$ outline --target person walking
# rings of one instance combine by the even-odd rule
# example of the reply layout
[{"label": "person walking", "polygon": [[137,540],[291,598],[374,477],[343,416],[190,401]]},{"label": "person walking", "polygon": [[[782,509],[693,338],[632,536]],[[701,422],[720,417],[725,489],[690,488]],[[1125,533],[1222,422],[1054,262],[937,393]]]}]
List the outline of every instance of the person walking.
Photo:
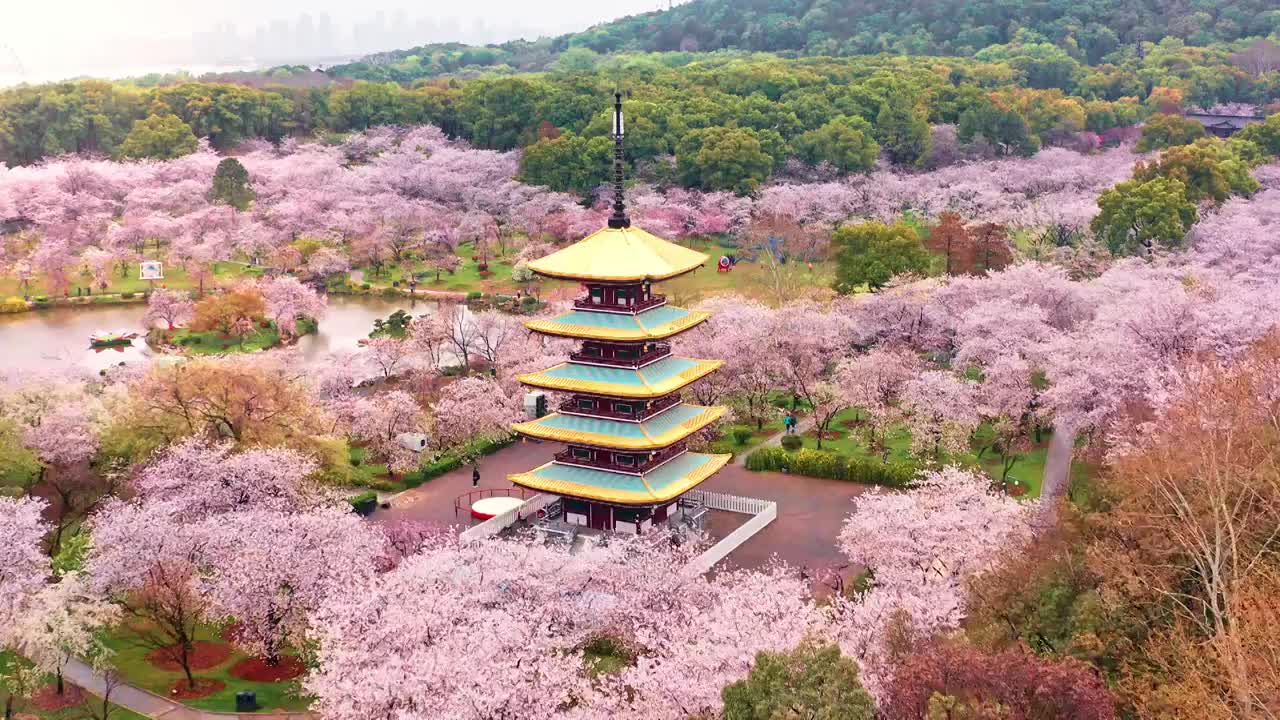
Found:
[{"label": "person walking", "polygon": [[788,412],[784,418],[784,432],[789,435],[794,433],[794,429],[796,421],[794,415]]},{"label": "person walking", "polygon": [[473,487],[478,487],[480,480],[480,472],[478,467],[478,463],[473,463],[473,472],[472,477],[473,483]]}]

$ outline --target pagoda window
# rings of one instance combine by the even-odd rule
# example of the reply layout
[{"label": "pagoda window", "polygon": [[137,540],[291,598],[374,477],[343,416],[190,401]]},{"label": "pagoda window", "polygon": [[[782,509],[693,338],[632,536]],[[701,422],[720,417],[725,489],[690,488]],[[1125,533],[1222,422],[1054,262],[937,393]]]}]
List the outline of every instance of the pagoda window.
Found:
[{"label": "pagoda window", "polygon": [[590,289],[590,298],[592,303],[603,303],[603,288],[599,286],[592,286]]},{"label": "pagoda window", "polygon": [[577,402],[579,409],[590,410],[595,410],[595,401],[591,399],[587,398],[579,398]]},{"label": "pagoda window", "polygon": [[583,448],[573,448],[572,453],[574,458],[587,460],[591,459],[593,454],[591,450]]},{"label": "pagoda window", "polygon": [[616,351],[616,357],[620,359],[634,359],[640,355],[635,348],[621,348]]},{"label": "pagoda window", "polygon": [[616,412],[629,414],[634,412],[634,406],[628,403],[614,403],[614,409]]},{"label": "pagoda window", "polygon": [[614,456],[617,463],[622,466],[630,467],[635,465],[635,457],[628,455],[618,454]]},{"label": "pagoda window", "polygon": [[631,303],[631,293],[630,289],[624,288],[620,288],[615,291],[615,296],[617,304],[630,305]]},{"label": "pagoda window", "polygon": [[584,344],[583,352],[588,355],[599,356],[603,353],[600,347],[595,345]]}]

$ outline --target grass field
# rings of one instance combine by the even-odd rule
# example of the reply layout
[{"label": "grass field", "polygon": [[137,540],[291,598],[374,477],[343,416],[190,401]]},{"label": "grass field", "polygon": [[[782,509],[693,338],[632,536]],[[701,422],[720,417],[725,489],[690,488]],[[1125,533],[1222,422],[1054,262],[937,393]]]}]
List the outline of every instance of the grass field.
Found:
[{"label": "grass field", "polygon": [[[1023,453],[1009,473],[1009,478],[1025,484],[1027,488],[1026,497],[1038,497],[1041,491],[1048,446],[1051,434],[1047,429],[1042,435],[1042,441],[1038,446]],[[851,431],[848,425],[858,417],[859,410],[850,408],[837,415],[828,432],[838,433],[841,437],[822,439],[822,449],[850,456],[868,457],[869,453],[860,431]],[[945,457],[944,461],[972,468],[980,468],[996,481],[1001,477],[1002,467],[999,456],[988,451],[979,459],[976,448],[962,455]],[[911,435],[905,426],[898,426],[890,431],[886,444],[889,461],[914,462],[910,451]],[[817,435],[811,431],[802,435],[803,448],[817,448]],[[989,428],[983,426],[975,434],[977,441],[973,444],[980,448],[982,439]]]},{"label": "grass field", "polygon": [[[198,284],[189,278],[181,266],[166,266],[164,280],[148,281],[137,279],[137,266],[130,266],[129,275],[122,279],[118,273],[113,273],[110,286],[104,291],[95,288],[93,294],[141,293],[154,288],[197,290]],[[33,280],[29,289],[22,289],[14,277],[0,274],[0,297],[29,295],[33,297],[50,294],[45,279],[40,276]],[[262,275],[263,269],[233,262],[219,262],[214,265],[215,282],[247,277],[256,277]],[[76,287],[87,288],[91,279],[75,274],[69,296],[76,297]],[[206,281],[206,289],[213,283]]]},{"label": "grass field", "polygon": [[[191,706],[213,711],[232,712],[235,708],[235,693],[241,691],[255,692],[259,706],[264,710],[282,709],[292,711],[305,710],[310,702],[298,693],[296,681],[269,683],[247,681],[232,676],[229,672],[230,668],[248,656],[234,649],[229,658],[214,668],[194,672],[195,677],[219,680],[226,684],[225,688],[206,697],[185,702]],[[160,695],[168,695],[171,685],[185,677],[181,671],[171,671],[158,668],[145,658],[151,649],[138,643],[136,635],[128,628],[120,627],[110,636],[106,643],[115,652],[113,659],[122,676],[130,683]],[[196,640],[220,642],[216,628],[202,625],[198,630]]]}]

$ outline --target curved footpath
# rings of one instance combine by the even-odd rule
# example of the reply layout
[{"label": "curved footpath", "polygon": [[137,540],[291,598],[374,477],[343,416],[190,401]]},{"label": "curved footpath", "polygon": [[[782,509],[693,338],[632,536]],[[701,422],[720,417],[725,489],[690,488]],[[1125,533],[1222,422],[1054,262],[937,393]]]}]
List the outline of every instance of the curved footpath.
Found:
[{"label": "curved footpath", "polygon": [[[193,708],[134,686],[121,683],[113,688],[109,699],[112,703],[149,718],[168,720],[315,720],[311,713],[259,712],[242,714],[214,712]],[[66,681],[100,697],[105,690],[105,680],[88,665],[76,659],[71,659],[63,672]]]},{"label": "curved footpath", "polygon": [[[167,720],[316,720],[310,713],[220,713],[193,708],[131,685],[119,684],[112,691],[110,701],[146,717]],[[778,555],[779,542],[800,545],[797,531],[803,527],[812,530],[832,506],[828,498],[820,502],[822,513],[815,508],[805,509],[794,496],[779,503],[780,520],[740,548],[740,561],[753,559],[759,563]],[[401,493],[406,499],[395,503],[395,514],[411,517],[428,508],[443,514],[433,521],[448,523],[447,512],[453,508],[449,498],[470,488],[471,476],[465,467],[438,478],[434,483]],[[1047,453],[1041,497],[1059,499],[1068,488],[1076,434],[1056,427]],[[728,492],[744,492],[777,500],[779,474],[771,473],[750,473],[735,468],[708,486]],[[506,465],[525,467],[529,461],[524,455],[545,455],[547,450],[538,444],[528,445],[517,444],[485,460],[485,484],[497,487],[505,476]],[[64,675],[67,681],[101,697],[105,686],[104,679],[83,662],[73,659],[68,663]],[[833,492],[844,492],[848,501],[864,488],[843,482],[804,479],[816,487],[806,486],[805,496],[818,488]],[[1044,503],[1038,522],[1043,526],[1051,524],[1057,517],[1057,502]],[[813,547],[807,556],[785,558],[801,566],[817,566],[810,561],[828,549]],[[780,444],[783,433],[777,433],[758,447]],[[449,490],[434,502],[422,502],[447,486]],[[808,429],[809,418],[801,418],[797,426],[798,433]],[[740,467],[745,463],[745,453],[740,453],[733,464]],[[835,533],[841,514],[836,521],[827,523]],[[751,552],[753,541],[759,557],[754,557]],[[745,481],[759,486],[744,486]]]}]

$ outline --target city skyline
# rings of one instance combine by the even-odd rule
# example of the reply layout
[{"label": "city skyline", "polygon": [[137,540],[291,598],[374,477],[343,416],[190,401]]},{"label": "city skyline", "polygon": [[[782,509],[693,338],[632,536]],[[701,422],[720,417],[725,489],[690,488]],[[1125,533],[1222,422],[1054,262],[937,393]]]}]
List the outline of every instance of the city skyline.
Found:
[{"label": "city skyline", "polygon": [[324,65],[363,55],[438,42],[481,44],[562,34],[622,16],[668,7],[668,0],[620,0],[606,4],[574,0],[553,0],[550,13],[545,4],[537,8],[507,0],[476,0],[464,9],[450,8],[450,14],[417,11],[392,3],[368,2],[357,9],[328,0],[303,4],[294,0],[270,3],[266,8],[241,0],[230,0],[212,8],[194,3],[161,4],[153,0],[123,0],[109,7],[76,1],[70,14],[64,3],[55,9],[31,2],[7,12],[8,20],[0,31],[0,85],[46,82],[78,76],[123,77],[184,69],[196,73],[218,70],[245,69],[288,63]]}]

